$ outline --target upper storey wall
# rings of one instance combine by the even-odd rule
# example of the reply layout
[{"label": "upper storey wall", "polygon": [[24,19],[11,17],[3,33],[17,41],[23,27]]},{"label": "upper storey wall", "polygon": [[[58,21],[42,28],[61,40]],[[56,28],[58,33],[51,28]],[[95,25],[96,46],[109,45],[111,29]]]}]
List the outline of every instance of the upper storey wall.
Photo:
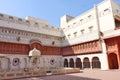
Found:
[{"label": "upper storey wall", "polygon": [[[63,42],[64,47],[66,45],[70,45],[77,44],[81,42],[85,42],[98,39],[99,38],[98,33],[100,31],[102,32],[110,30],[114,30],[115,28],[115,24],[113,15],[113,11],[112,6],[115,6],[111,4],[116,3],[114,0],[104,0],[104,1],[94,6],[93,7],[93,8],[89,10],[77,17],[72,19],[69,21],[64,23],[64,26],[62,23],[61,28],[62,28],[64,33],[64,37],[68,43]],[[61,18],[61,22],[65,21],[65,16],[67,19],[67,16],[66,15]]]},{"label": "upper storey wall", "polygon": [[63,31],[59,28],[49,25],[47,21],[38,19],[39,18],[30,17],[30,16],[25,19],[19,18],[12,16],[7,15],[5,14],[1,14],[0,12],[0,26],[7,27],[7,28],[11,28],[21,30],[33,32],[38,33],[50,35],[55,36],[61,37],[61,31]]},{"label": "upper storey wall", "polygon": [[[114,18],[116,15],[120,15],[120,5],[118,4],[113,0],[104,0],[104,1],[99,4],[98,4],[91,9],[87,11],[79,16],[75,18],[71,16],[67,15],[63,16],[61,19],[61,28],[59,28],[49,25],[47,21],[38,19],[39,18],[30,17],[30,16],[25,19],[18,18],[16,17],[3,14],[0,14],[0,26],[2,27],[9,28],[17,30],[21,30],[25,32],[28,32],[29,34],[33,34],[33,33],[38,36],[37,39],[38,38],[40,38],[41,42],[42,40],[46,46],[50,41],[50,40],[47,40],[49,36],[51,39],[51,41],[51,42],[55,40],[56,39],[59,44],[56,45],[59,46],[64,46],[77,44],[99,39],[98,32],[98,26],[100,29],[100,31],[104,33],[105,31],[114,30],[115,28],[115,23]],[[39,37],[41,34],[45,34],[41,36],[46,37],[44,38],[46,39],[41,40],[43,38]],[[30,40],[30,38],[29,40],[24,43],[26,43]],[[34,37],[32,36],[31,40]],[[28,38],[24,37],[27,39],[29,39]],[[106,34],[107,33],[103,34],[106,35]],[[6,37],[5,40],[7,40]],[[5,35],[4,33],[3,35]],[[7,33],[6,35],[8,35]],[[12,34],[11,36],[13,36]],[[23,41],[25,41],[24,39]],[[46,40],[48,41],[45,41]]]},{"label": "upper storey wall", "polygon": [[114,14],[113,11],[113,7],[112,9],[113,5],[112,4],[113,2],[116,3],[114,0],[106,0],[101,3],[99,4],[98,5],[97,7],[98,9],[97,8],[98,12],[99,23],[100,27],[99,25],[101,32],[103,32],[109,30],[114,30],[115,28],[115,24],[113,14]]},{"label": "upper storey wall", "polygon": [[[64,26],[62,23],[61,27],[64,29],[67,29],[69,31],[70,28],[73,28],[78,27],[83,28],[87,26],[92,24],[94,26],[94,30],[95,28],[96,30],[98,25],[96,25],[96,18],[97,20],[96,15],[96,11],[94,7],[94,6],[93,4],[93,8],[85,12],[79,16],[75,18],[70,19],[72,20],[67,21],[68,15],[64,15],[61,19],[61,23],[65,22],[64,23]],[[114,25],[113,21],[113,17],[112,6],[114,6],[114,5],[110,5],[114,3],[115,5],[116,6],[117,6],[115,1],[113,0],[106,0],[96,5],[97,7],[97,14],[98,16],[101,29],[101,31],[109,30],[107,29],[109,28],[106,26],[110,26],[108,27],[113,29],[114,26],[113,23]],[[112,23],[110,23],[111,20]],[[88,23],[91,22],[93,23]],[[107,22],[108,21],[110,22]]]},{"label": "upper storey wall", "polygon": [[62,21],[60,22],[61,28],[64,28],[65,24],[66,26],[67,24],[70,20],[74,19],[74,17],[68,15],[64,15],[63,18],[62,16],[60,20]]}]

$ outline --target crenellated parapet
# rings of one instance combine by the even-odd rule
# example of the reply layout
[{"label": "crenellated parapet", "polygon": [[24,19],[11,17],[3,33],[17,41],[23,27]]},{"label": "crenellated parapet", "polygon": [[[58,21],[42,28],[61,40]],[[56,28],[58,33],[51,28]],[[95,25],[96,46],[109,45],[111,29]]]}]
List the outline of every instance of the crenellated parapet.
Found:
[{"label": "crenellated parapet", "polygon": [[28,16],[27,18],[26,16],[26,19],[19,18],[17,17],[4,14],[0,13],[0,25],[4,27],[8,27],[16,29],[28,31],[33,32],[39,33],[50,34],[54,36],[61,36],[62,35],[61,31],[62,33],[62,29],[54,26],[51,26],[47,21],[32,17]]}]

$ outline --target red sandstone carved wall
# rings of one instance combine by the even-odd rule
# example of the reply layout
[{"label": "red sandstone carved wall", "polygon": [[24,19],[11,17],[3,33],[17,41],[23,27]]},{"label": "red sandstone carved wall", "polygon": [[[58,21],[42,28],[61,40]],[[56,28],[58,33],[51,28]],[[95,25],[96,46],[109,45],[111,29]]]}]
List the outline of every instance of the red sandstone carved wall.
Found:
[{"label": "red sandstone carved wall", "polygon": [[113,39],[109,39],[105,40],[107,52],[108,54],[111,53],[117,53],[118,51],[118,42],[117,38],[111,38]]},{"label": "red sandstone carved wall", "polygon": [[[110,69],[114,69],[116,66],[117,65],[118,65],[120,69],[120,37],[113,37],[115,38],[110,38],[105,40],[107,52],[108,58],[109,67]],[[112,55],[112,56],[111,57],[111,55]],[[115,56],[117,57],[114,57]],[[116,58],[116,59],[115,60],[115,58]]]},{"label": "red sandstone carved wall", "polygon": [[40,44],[36,42],[37,43],[33,43],[30,45],[30,49],[36,48],[41,51],[42,55],[60,55],[61,53],[60,48],[58,47],[45,46],[43,46]]},{"label": "red sandstone carved wall", "polygon": [[29,45],[23,44],[10,43],[4,42],[0,42],[0,53],[5,54],[27,54],[29,51]]},{"label": "red sandstone carved wall", "polygon": [[84,44],[79,44],[71,46],[63,47],[62,50],[63,56],[77,55],[82,54],[89,54],[94,53],[101,52],[101,48],[100,43],[99,41],[91,41],[93,42],[82,43]]},{"label": "red sandstone carved wall", "polygon": [[27,44],[23,44],[13,43],[4,42],[0,42],[0,53],[3,54],[29,54],[29,52],[31,49],[36,48],[41,51],[41,54],[44,55],[60,55],[61,54],[60,49],[61,48],[57,47],[45,46],[38,44],[40,43],[32,43],[31,45]]}]

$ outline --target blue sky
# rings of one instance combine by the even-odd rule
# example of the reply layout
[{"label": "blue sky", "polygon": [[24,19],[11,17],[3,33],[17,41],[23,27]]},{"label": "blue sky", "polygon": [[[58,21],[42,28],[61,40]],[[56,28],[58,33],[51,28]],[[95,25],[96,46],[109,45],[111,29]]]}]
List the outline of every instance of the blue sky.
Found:
[{"label": "blue sky", "polygon": [[[27,16],[31,16],[46,20],[52,25],[57,26],[61,25],[60,24],[60,17],[61,17],[65,14],[71,15],[76,17],[77,16],[84,12],[93,7],[94,4],[97,4],[103,1],[104,0],[0,0],[0,13],[3,13],[8,14],[14,16],[16,16],[21,18],[25,18]],[[120,2],[120,0],[117,0],[115,1]]]}]

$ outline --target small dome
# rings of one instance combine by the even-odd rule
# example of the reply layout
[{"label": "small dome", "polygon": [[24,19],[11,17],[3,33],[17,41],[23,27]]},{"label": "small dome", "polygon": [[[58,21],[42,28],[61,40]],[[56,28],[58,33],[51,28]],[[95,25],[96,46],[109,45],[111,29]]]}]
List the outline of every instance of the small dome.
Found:
[{"label": "small dome", "polygon": [[41,54],[41,52],[35,48],[32,50],[30,50],[29,55],[30,56],[40,56]]}]

